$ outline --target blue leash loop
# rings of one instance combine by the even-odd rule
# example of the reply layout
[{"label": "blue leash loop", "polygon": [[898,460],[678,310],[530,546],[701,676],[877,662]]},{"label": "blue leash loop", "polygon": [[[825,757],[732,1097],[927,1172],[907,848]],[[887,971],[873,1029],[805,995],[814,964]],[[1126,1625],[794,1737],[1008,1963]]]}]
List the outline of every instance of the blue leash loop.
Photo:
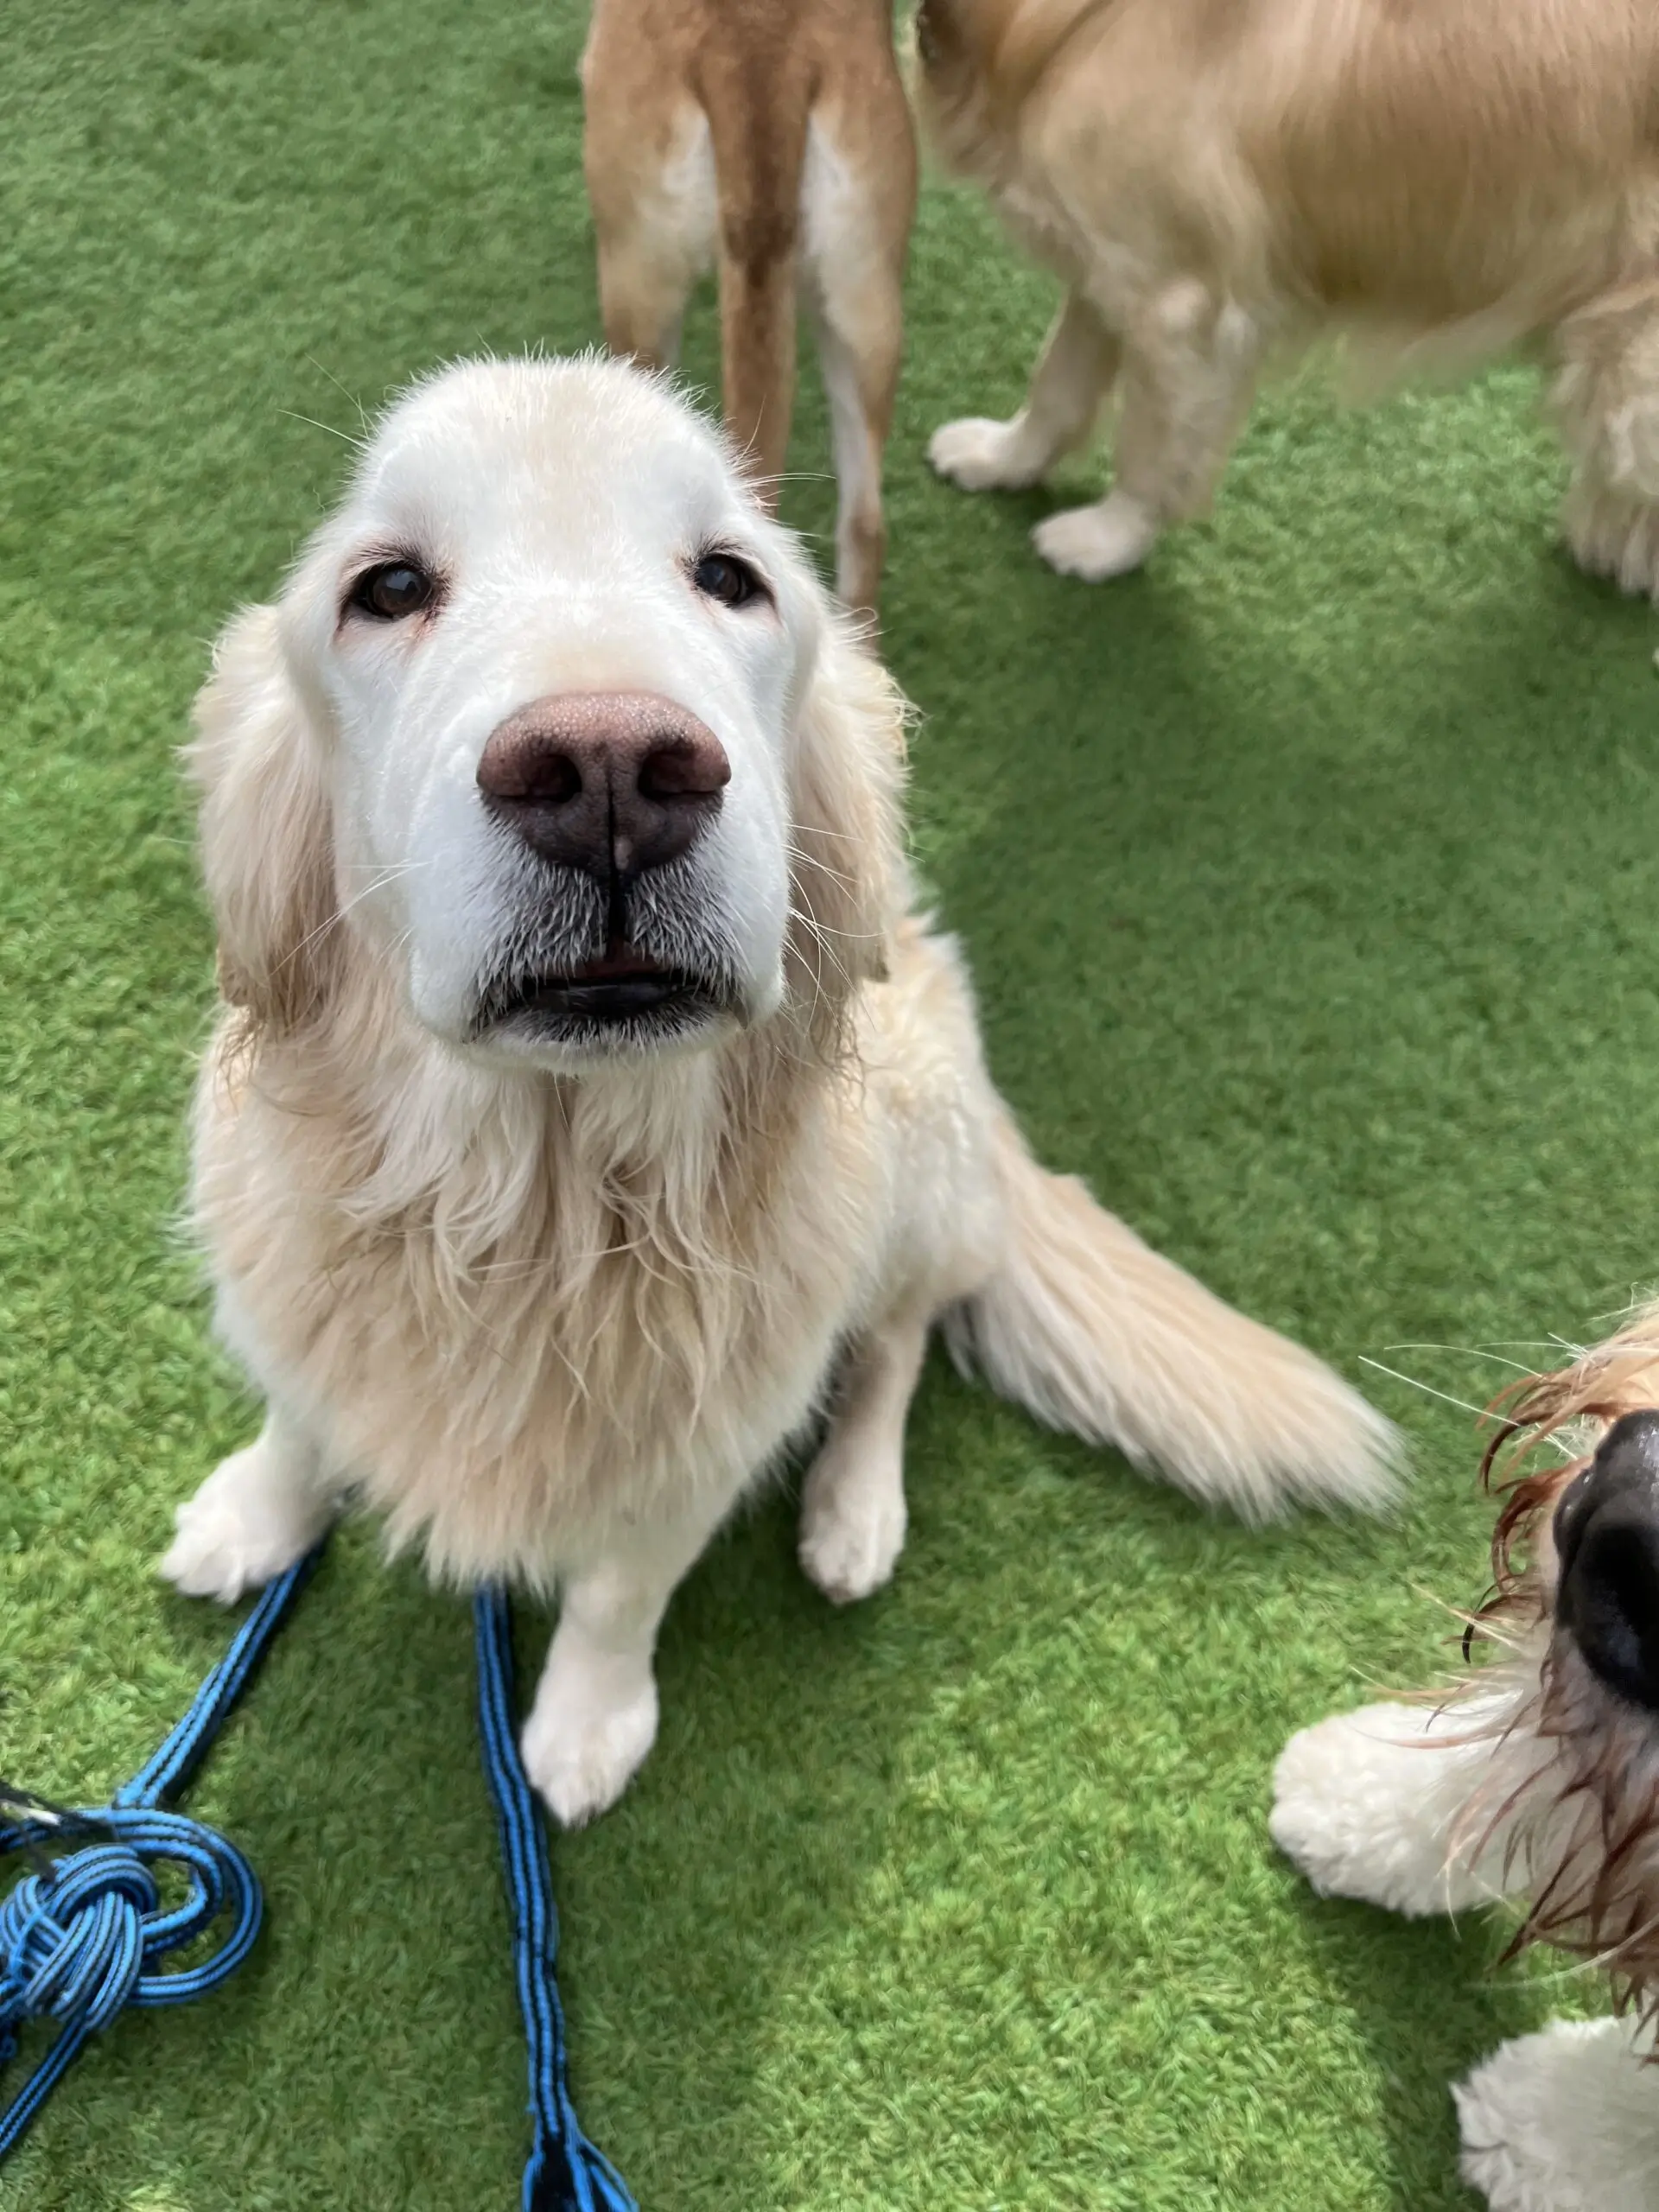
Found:
[{"label": "blue leash loop", "polygon": [[[37,2067],[0,2113],[0,2162],[14,2149],[89,2037],[109,2026],[124,2008],[180,2005],[217,1986],[245,1960],[264,1917],[260,1883],[242,1852],[216,1831],[167,1808],[194,1775],[321,1557],[321,1548],[268,1586],[181,1719],[154,1756],[103,1810],[69,1812],[0,1789],[0,1801],[17,1805],[22,1817],[0,1827],[0,1857],[22,1851],[35,1864],[0,1904],[0,2076],[16,2056],[27,2023],[55,2018],[59,2032]],[[582,2131],[568,2088],[563,2016],[556,1980],[557,1923],[543,1826],[517,1749],[510,1611],[505,1592],[489,1589],[475,1599],[480,1713],[486,1772],[500,1827],[512,1916],[515,1971],[529,2044],[532,2149],[523,2182],[522,2212],[637,2212],[633,2200],[609,2163]],[[184,1872],[188,1894],[163,1910],[157,1865]],[[229,1919],[213,1951],[181,1967],[164,1964]]]}]

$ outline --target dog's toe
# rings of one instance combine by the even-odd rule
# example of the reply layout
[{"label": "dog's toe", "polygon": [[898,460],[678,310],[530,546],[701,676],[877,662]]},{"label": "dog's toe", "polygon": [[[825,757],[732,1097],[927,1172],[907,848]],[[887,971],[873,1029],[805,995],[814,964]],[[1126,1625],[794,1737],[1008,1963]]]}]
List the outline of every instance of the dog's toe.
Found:
[{"label": "dog's toe", "polygon": [[1114,493],[1103,502],[1054,514],[1037,526],[1032,540],[1042,558],[1059,572],[1096,582],[1128,573],[1143,564],[1160,535],[1158,525],[1144,507],[1124,493]]}]

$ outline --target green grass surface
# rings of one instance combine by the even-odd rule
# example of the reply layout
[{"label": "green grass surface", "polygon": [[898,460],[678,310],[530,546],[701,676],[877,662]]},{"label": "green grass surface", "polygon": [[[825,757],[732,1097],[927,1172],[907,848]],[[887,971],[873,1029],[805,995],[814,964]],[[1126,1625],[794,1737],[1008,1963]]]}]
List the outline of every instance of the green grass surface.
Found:
[{"label": "green grass surface", "polygon": [[[1211,524],[1185,532],[1136,580],[1091,590],[1041,569],[1025,537],[1053,494],[970,502],[928,478],[920,452],[938,420],[1012,404],[1050,304],[971,196],[931,187],[914,244],[908,365],[892,456],[888,648],[925,717],[915,749],[917,850],[978,972],[993,1065],[1042,1148],[1219,1289],[1363,1376],[1365,1355],[1480,1398],[1503,1372],[1451,1347],[1592,1330],[1659,1255],[1654,623],[1572,573],[1551,539],[1560,469],[1523,374],[1345,415],[1310,380],[1263,404]],[[1266,1840],[1268,1770],[1293,1726],[1452,1656],[1437,1603],[1479,1592],[1485,1531],[1465,1414],[1373,1376],[1417,1449],[1414,1502],[1388,1530],[1306,1520],[1263,1537],[1209,1517],[966,1388],[934,1359],[911,1424],[912,1542],[891,1592],[842,1616],[798,1578],[786,1499],[771,1497],[715,1548],[675,1604],[663,1646],[663,1739],[620,1810],[556,1852],[582,2106],[650,2212],[1326,2212],[1462,2207],[1447,2082],[1502,2037],[1599,1993],[1491,1968],[1492,1931],[1407,1926],[1305,1895]],[[207,1343],[199,1283],[173,1232],[189,1067],[209,1007],[212,958],[172,753],[210,636],[238,600],[267,593],[339,479],[355,408],[457,351],[586,343],[598,328],[578,161],[577,10],[463,0],[416,12],[375,0],[67,0],[4,16],[0,59],[0,1768],[60,1796],[96,1799],[150,1750],[221,1644],[225,1624],[153,1580],[172,1508],[255,1417]],[[365,1531],[341,1541],[194,1801],[244,1841],[268,1878],[270,1930],[238,1982],[188,2013],[130,2018],[85,2059],[0,2188],[6,2212],[479,2212],[518,2202],[524,2083],[493,1832],[477,1769],[466,1608],[380,1565]],[[821,404],[808,383],[787,511],[821,534],[831,518]],[[707,307],[691,328],[690,374],[714,368]]]}]

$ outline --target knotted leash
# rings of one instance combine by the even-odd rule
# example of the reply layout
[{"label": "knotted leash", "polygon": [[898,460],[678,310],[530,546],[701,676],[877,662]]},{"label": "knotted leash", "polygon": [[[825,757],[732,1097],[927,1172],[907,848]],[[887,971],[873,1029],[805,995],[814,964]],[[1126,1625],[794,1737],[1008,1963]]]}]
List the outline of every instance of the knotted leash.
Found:
[{"label": "knotted leash", "polygon": [[[316,1564],[320,1551],[296,1564],[265,1590],[179,1724],[149,1763],[99,1811],[67,1811],[0,1784],[0,1799],[21,1815],[0,1830],[0,1857],[22,1851],[35,1863],[0,1905],[0,2078],[16,2055],[25,2024],[48,2018],[59,2022],[55,2040],[0,2116],[0,2162],[14,2149],[89,2037],[110,2025],[125,2007],[182,2004],[221,1983],[249,1955],[264,1916],[260,1884],[245,1856],[224,1836],[167,1807],[194,1775]],[[638,2212],[624,2183],[581,2128],[568,2088],[563,2017],[556,1980],[557,1922],[542,1818],[518,1755],[514,1722],[511,1615],[504,1592],[486,1590],[474,1601],[480,1714],[486,1773],[499,1821],[512,1919],[515,1973],[529,2044],[532,2146],[523,2182],[522,2212]],[[171,1969],[164,1963],[224,1922],[228,1923],[212,1953]],[[157,1866],[183,1872],[188,1885],[183,1903],[163,1909]]]}]

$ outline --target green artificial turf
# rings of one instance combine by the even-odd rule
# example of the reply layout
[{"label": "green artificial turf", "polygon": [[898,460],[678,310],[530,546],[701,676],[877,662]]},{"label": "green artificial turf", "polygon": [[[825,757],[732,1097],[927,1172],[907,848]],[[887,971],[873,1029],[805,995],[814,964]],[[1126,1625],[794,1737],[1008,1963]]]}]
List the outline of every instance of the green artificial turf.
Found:
[{"label": "green artificial turf", "polygon": [[[1309,378],[1262,404],[1217,512],[1126,583],[1089,589],[1039,566],[1027,530],[1067,489],[972,502],[929,478],[921,448],[939,420],[1013,404],[1051,302],[970,194],[930,186],[914,243],[906,374],[892,453],[887,647],[925,716],[914,749],[918,856],[977,969],[992,1065],[1041,1147],[1215,1287],[1365,1377],[1368,1356],[1466,1400],[1503,1376],[1466,1347],[1593,1331],[1659,1255],[1654,621],[1572,572],[1551,535],[1562,471],[1522,372],[1351,415]],[[619,1810],[556,1850],[579,2100],[648,2212],[1450,2212],[1462,2195],[1447,2082],[1500,2039],[1599,1991],[1493,1965],[1499,1939],[1313,1901],[1270,1850],[1264,1825],[1270,1762],[1294,1726],[1455,1658],[1440,1604],[1479,1594],[1486,1529],[1467,1414],[1372,1374],[1417,1453],[1410,1509],[1388,1529],[1311,1519],[1252,1535],[1000,1407],[933,1359],[911,1424],[912,1541],[891,1592],[838,1614],[797,1573],[788,1498],[772,1496],[714,1549],[675,1604],[664,1640],[662,1741]],[[59,1796],[96,1800],[151,1749],[222,1643],[225,1622],[153,1579],[174,1505],[256,1419],[207,1340],[199,1282],[174,1232],[189,1070],[211,1001],[211,950],[172,753],[211,634],[239,600],[267,593],[339,480],[363,404],[456,352],[585,344],[598,330],[579,162],[578,9],[482,0],[64,0],[4,12],[0,46],[0,1769]],[[238,1981],[188,2012],[129,2017],[84,2060],[0,2186],[6,2212],[480,2212],[517,2203],[524,2098],[493,1834],[477,1768],[467,1613],[354,1532],[340,1541],[194,1800],[246,1845],[268,1882],[269,1932]],[[821,535],[832,514],[821,401],[807,378],[787,512]],[[715,368],[706,304],[688,341],[693,378]]]}]

